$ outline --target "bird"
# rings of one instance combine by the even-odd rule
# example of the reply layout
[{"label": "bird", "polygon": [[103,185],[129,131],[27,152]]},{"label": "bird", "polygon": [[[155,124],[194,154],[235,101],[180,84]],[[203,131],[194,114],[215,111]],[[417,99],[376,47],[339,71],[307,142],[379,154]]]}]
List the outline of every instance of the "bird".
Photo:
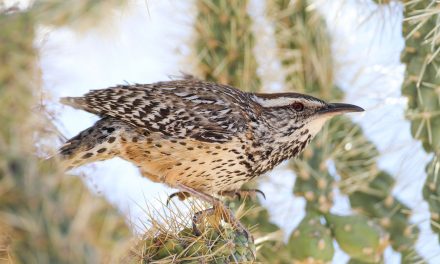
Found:
[{"label": "bird", "polygon": [[89,163],[119,157],[136,165],[142,175],[154,182],[159,182],[178,190],[179,198],[183,195],[191,195],[214,204],[219,200],[213,196],[239,193],[243,184],[271,170],[282,161],[296,157],[301,153],[329,119],[337,115],[352,112],[361,112],[365,109],[355,105],[342,103],[329,103],[309,95],[291,92],[277,93],[258,93],[246,92],[228,85],[214,83],[194,78],[185,78],[148,84],[128,84],[90,91],[81,97],[62,97],[61,103],[96,115],[101,118],[93,125],[67,141],[59,150],[60,161],[67,170]]}]

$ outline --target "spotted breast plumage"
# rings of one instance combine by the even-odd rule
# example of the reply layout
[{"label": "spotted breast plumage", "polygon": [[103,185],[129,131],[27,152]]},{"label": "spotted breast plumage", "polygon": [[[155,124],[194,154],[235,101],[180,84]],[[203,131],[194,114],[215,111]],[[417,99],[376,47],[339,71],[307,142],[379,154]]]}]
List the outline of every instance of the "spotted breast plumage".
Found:
[{"label": "spotted breast plumage", "polygon": [[68,141],[59,151],[66,168],[73,168],[90,162],[109,159],[117,156],[129,161],[139,167],[142,175],[153,181],[164,183],[172,187],[186,186],[203,193],[216,194],[225,191],[235,191],[251,179],[266,172],[284,160],[294,157],[302,151],[329,118],[339,113],[363,111],[360,107],[347,104],[331,104],[310,96],[294,93],[259,94],[244,92],[230,86],[217,84],[194,79],[186,79],[148,84],[140,84],[120,86],[98,90],[93,90],[81,97],[68,97],[60,99],[63,103],[98,115],[102,118],[94,125]]}]

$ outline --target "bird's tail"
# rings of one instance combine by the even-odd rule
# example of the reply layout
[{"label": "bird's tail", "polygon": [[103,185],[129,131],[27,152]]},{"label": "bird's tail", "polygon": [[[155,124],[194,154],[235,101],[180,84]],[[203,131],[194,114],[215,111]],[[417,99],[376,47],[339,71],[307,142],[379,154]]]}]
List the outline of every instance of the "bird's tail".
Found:
[{"label": "bird's tail", "polygon": [[67,105],[73,107],[73,108],[82,110],[95,114],[100,115],[100,112],[96,109],[93,107],[93,103],[92,105],[88,103],[86,97],[63,97],[59,100],[61,104]]},{"label": "bird's tail", "polygon": [[59,150],[59,157],[64,168],[71,169],[91,162],[113,158],[119,153],[117,144],[120,144],[119,140],[120,136],[119,135],[121,130],[118,122],[113,122],[113,118],[103,118],[97,122],[91,127],[81,132],[76,136],[68,140]]},{"label": "bird's tail", "polygon": [[60,99],[60,103],[71,106],[71,107],[75,108],[79,108],[81,109],[85,105],[85,101],[83,97],[63,97],[61,98]]}]

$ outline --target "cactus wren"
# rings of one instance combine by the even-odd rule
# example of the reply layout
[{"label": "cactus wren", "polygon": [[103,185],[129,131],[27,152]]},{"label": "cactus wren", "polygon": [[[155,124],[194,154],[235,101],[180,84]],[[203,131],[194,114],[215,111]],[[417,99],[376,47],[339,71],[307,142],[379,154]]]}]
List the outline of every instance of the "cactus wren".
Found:
[{"label": "cactus wren", "polygon": [[135,164],[144,176],[155,182],[161,182],[185,192],[208,194],[219,194],[223,192],[234,192],[251,179],[268,171],[284,160],[297,156],[306,146],[330,117],[343,113],[364,111],[360,107],[348,104],[328,103],[308,95],[293,93],[282,93],[268,94],[244,92],[230,86],[217,84],[194,79],[186,79],[148,84],[140,84],[120,86],[105,89],[93,90],[81,97],[68,97],[60,99],[62,103],[97,115],[102,118],[92,126],[66,142],[59,151],[66,168],[73,168],[90,162],[104,160],[118,156]]}]

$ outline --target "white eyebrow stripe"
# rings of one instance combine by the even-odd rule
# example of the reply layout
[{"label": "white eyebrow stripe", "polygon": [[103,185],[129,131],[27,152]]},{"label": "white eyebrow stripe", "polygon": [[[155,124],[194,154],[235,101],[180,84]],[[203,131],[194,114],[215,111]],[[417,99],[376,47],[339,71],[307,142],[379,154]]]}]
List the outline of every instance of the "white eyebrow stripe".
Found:
[{"label": "white eyebrow stripe", "polygon": [[302,98],[285,97],[273,98],[267,99],[269,98],[263,98],[256,96],[254,96],[254,100],[262,106],[265,107],[280,107],[290,105],[295,102],[300,102],[304,104],[310,103],[311,102]]}]

